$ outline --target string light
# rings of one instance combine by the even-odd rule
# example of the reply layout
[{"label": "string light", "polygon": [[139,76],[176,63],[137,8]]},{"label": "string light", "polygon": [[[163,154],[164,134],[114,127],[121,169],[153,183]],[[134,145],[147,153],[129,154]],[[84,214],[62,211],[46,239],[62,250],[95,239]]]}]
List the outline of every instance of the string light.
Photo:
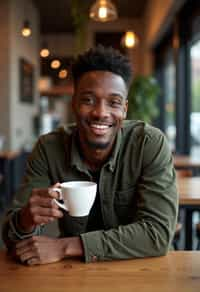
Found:
[{"label": "string light", "polygon": [[61,63],[59,60],[56,59],[52,61],[51,64],[51,68],[54,69],[58,69],[60,67]]},{"label": "string light", "polygon": [[59,78],[61,79],[65,79],[68,75],[68,71],[65,69],[63,69],[59,71]]}]

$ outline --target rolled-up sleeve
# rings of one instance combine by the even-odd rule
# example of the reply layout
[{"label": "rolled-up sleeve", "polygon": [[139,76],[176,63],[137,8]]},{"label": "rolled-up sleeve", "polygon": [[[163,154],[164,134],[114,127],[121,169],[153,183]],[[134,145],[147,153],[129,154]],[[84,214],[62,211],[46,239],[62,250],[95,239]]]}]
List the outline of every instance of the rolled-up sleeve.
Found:
[{"label": "rolled-up sleeve", "polygon": [[2,228],[2,237],[7,247],[9,247],[17,241],[30,237],[34,235],[40,235],[43,229],[41,226],[37,226],[32,232],[28,233],[24,232],[20,227],[18,223],[18,214],[22,207],[27,203],[33,188],[49,187],[50,181],[48,174],[48,167],[46,159],[44,150],[41,139],[39,139],[28,161],[27,165],[26,174],[20,187],[16,195],[15,196],[10,209],[7,213],[3,221]]}]

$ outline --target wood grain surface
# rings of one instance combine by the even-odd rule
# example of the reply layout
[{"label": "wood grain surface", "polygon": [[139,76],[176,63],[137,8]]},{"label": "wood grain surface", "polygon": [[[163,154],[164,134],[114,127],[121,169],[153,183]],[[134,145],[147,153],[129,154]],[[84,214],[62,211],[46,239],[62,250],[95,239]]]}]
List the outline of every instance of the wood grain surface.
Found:
[{"label": "wood grain surface", "polygon": [[68,291],[73,292],[107,291],[112,292],[116,291],[155,292],[200,292],[200,252],[195,251],[189,252],[181,251],[175,252],[171,252],[166,256],[154,258],[138,259],[123,261],[102,262],[96,263],[86,264],[77,260],[67,259],[61,262],[42,266],[27,267],[16,263],[8,259],[4,251],[0,251],[0,291],[3,292],[51,292],[64,292]]}]

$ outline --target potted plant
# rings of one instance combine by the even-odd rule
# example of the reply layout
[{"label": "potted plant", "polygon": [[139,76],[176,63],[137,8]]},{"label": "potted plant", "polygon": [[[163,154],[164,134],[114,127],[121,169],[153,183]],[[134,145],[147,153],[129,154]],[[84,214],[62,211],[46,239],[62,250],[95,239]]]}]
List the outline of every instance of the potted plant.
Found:
[{"label": "potted plant", "polygon": [[127,114],[128,119],[142,120],[149,123],[158,115],[159,111],[157,104],[157,98],[160,93],[160,87],[156,79],[152,76],[137,76],[132,82],[132,83],[129,90],[128,99],[129,102],[128,107],[128,116]]},{"label": "potted plant", "polygon": [[86,46],[86,36],[88,21],[88,12],[87,14],[88,8],[88,3],[84,2],[86,1],[78,0],[72,0],[71,3],[71,13],[72,21],[74,29],[75,45],[74,50],[74,54],[75,56],[85,50]]}]

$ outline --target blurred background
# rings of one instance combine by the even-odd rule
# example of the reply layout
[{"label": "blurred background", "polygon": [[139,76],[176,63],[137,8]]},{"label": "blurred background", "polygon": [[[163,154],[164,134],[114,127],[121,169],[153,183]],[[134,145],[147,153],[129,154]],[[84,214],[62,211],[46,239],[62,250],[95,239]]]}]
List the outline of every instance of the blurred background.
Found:
[{"label": "blurred background", "polygon": [[138,1],[122,0],[55,0],[0,0],[0,6],[0,210],[5,210],[11,201],[13,196],[19,185],[24,172],[27,157],[39,135],[46,133],[63,124],[73,122],[70,102],[73,91],[73,87],[70,69],[73,60],[78,54],[91,47],[101,44],[105,46],[112,46],[128,56],[133,67],[134,78],[129,95],[130,106],[129,117],[143,119],[153,124],[166,133],[172,152],[176,155],[189,155],[193,157],[200,157],[200,0],[142,0]]}]

